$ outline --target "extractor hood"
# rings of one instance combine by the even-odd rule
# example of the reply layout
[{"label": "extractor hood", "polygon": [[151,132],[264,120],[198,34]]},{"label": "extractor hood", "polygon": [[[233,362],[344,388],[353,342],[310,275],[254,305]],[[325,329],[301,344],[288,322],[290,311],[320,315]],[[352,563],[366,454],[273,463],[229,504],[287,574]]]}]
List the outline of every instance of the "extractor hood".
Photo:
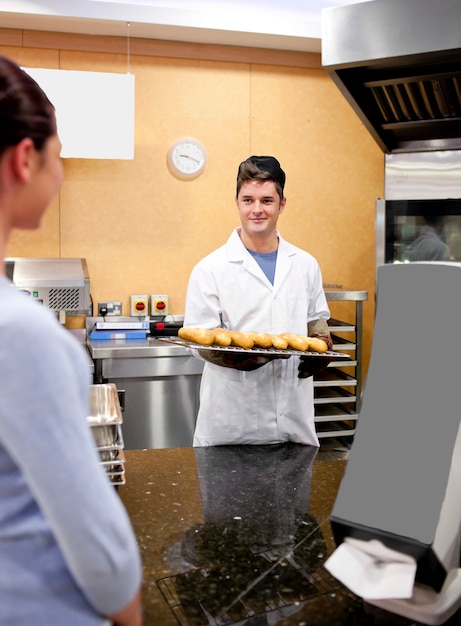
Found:
[{"label": "extractor hood", "polygon": [[372,0],[372,1],[322,10],[322,64],[384,152],[389,153],[461,149],[461,0]]}]

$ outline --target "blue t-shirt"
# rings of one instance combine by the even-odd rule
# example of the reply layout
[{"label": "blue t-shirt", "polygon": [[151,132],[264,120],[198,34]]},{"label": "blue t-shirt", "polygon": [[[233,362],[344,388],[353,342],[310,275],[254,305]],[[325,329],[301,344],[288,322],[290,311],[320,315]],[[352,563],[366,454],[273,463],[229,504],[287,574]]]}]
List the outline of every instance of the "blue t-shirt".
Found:
[{"label": "blue t-shirt", "polygon": [[248,251],[257,262],[272,285],[274,284],[275,269],[276,265],[277,254],[277,250],[267,253],[260,253],[247,249]]}]

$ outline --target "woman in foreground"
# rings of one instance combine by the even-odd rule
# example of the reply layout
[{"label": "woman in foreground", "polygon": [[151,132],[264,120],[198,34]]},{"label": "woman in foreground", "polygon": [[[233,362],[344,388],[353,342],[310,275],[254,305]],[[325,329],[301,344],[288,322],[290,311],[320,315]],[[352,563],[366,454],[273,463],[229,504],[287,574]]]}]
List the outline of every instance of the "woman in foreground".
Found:
[{"label": "woman in foreground", "polygon": [[7,58],[0,56],[0,250],[2,257],[0,271],[0,626],[99,626],[110,623],[120,626],[138,626],[142,623],[140,600],[141,566],[138,548],[126,511],[102,468],[87,420],[90,377],[88,361],[83,349],[70,333],[59,324],[52,312],[11,286],[5,275],[4,261],[9,237],[13,229],[37,229],[50,200],[59,192],[63,176],[54,109],[41,89],[28,74]]}]

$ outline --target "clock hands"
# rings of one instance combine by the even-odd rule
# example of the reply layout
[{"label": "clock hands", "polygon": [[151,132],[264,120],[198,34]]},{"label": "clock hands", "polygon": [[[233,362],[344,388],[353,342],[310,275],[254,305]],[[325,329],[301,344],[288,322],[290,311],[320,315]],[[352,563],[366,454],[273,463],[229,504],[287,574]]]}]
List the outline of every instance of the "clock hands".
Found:
[{"label": "clock hands", "polygon": [[196,162],[197,163],[201,162],[197,159],[187,154],[180,154],[179,156],[182,158],[187,158]]}]

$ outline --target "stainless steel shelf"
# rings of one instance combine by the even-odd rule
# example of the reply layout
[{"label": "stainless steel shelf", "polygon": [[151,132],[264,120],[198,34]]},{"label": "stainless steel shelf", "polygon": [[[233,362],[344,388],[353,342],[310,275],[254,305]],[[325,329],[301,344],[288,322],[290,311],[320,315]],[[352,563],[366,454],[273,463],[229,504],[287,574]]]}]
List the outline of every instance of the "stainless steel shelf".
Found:
[{"label": "stainless steel shelf", "polygon": [[316,387],[314,395],[314,405],[318,404],[343,403],[357,402],[357,395],[346,390],[341,387]]},{"label": "stainless steel shelf", "polygon": [[[351,360],[340,364],[334,363],[314,377],[314,402],[316,430],[319,438],[351,436],[355,435],[355,424],[359,416],[362,386],[362,302],[368,299],[368,292],[364,291],[344,290],[331,286],[325,285],[326,298],[330,301],[355,301],[355,323],[333,318],[329,320],[329,327],[333,341],[333,347],[334,351],[351,353]],[[352,337],[343,337],[349,333]],[[343,368],[349,368],[346,373]]]},{"label": "stainless steel shelf", "polygon": [[342,428],[337,424],[333,422],[331,429],[326,431],[318,430],[317,435],[319,439],[331,437],[334,438],[346,436],[353,436],[355,433],[355,427],[346,427]]},{"label": "stainless steel shelf", "polygon": [[351,351],[356,350],[357,344],[355,341],[350,341],[344,338],[336,336],[337,335],[332,334],[333,346],[333,350],[338,351],[344,350]]},{"label": "stainless steel shelf", "polygon": [[356,326],[353,324],[335,319],[331,318],[328,322],[329,329],[331,333],[336,332],[355,332]]},{"label": "stainless steel shelf", "polygon": [[354,421],[358,419],[358,413],[354,412],[354,410],[345,405],[337,405],[328,403],[324,405],[318,405],[316,408],[316,421],[321,422],[352,420]]},{"label": "stainless steel shelf", "polygon": [[357,386],[357,381],[355,377],[350,375],[335,367],[336,368],[328,368],[324,370],[319,374],[315,376],[314,383],[314,388],[319,387],[346,386]]}]

